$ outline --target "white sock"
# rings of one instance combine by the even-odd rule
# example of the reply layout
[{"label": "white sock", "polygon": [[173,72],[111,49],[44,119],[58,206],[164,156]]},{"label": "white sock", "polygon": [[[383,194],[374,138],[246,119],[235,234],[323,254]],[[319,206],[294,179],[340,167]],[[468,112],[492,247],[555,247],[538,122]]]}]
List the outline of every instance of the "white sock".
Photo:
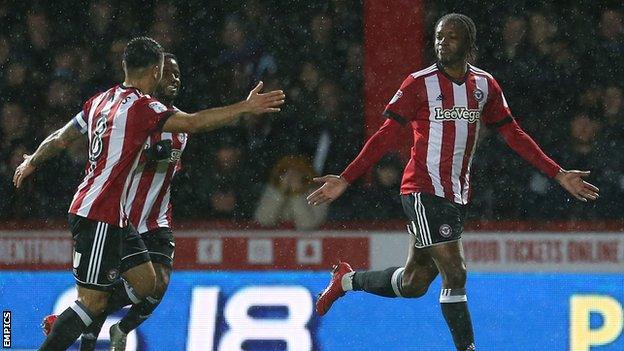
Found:
[{"label": "white sock", "polygon": [[354,272],[349,272],[343,276],[341,280],[341,284],[343,291],[349,291],[353,290],[352,281],[353,275],[356,273]]}]

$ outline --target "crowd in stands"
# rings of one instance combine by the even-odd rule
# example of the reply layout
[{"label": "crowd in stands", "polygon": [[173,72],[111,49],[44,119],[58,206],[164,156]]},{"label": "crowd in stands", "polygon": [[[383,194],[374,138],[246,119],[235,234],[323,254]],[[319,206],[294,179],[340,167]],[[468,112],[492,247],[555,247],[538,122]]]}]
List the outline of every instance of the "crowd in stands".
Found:
[{"label": "crowd in stands", "polygon": [[[123,80],[120,57],[128,40],[137,35],[150,35],[178,57],[182,75],[182,90],[175,106],[187,111],[239,102],[260,79],[267,89],[284,88],[288,101],[281,113],[263,117],[244,116],[227,128],[204,134],[193,135],[183,156],[184,169],[174,182],[174,219],[232,220],[255,221],[269,227],[288,220],[301,229],[313,229],[327,220],[383,220],[404,218],[398,195],[404,161],[399,155],[388,154],[372,171],[371,175],[353,185],[345,196],[326,208],[307,209],[304,198],[314,186],[310,179],[319,174],[339,173],[364,145],[363,89],[363,19],[361,2],[353,0],[294,2],[288,6],[277,0],[218,1],[207,5],[200,1],[141,3],[95,0],[78,7],[65,2],[0,2],[0,179],[0,219],[63,218],[84,169],[86,146],[82,142],[43,166],[22,190],[15,191],[11,182],[14,169],[48,134],[62,126],[79,110],[86,98]],[[591,181],[601,188],[601,199],[592,205],[573,201],[555,184],[512,153],[495,131],[483,128],[474,166],[471,218],[494,219],[622,219],[624,186],[624,9],[607,5],[593,6],[591,1],[579,1],[567,7],[529,6],[517,1],[514,7],[479,1],[442,1],[427,5],[427,39],[431,41],[435,20],[448,11],[464,12],[477,22],[479,53],[475,65],[491,72],[501,84],[513,113],[521,125],[559,163],[568,168],[591,170]],[[426,43],[427,63],[433,61],[430,41]]]}]

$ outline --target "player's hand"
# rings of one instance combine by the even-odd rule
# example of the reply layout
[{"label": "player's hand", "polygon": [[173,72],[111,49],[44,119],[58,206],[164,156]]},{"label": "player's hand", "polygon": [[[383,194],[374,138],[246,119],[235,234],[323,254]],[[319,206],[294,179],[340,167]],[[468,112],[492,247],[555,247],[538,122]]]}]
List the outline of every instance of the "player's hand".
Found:
[{"label": "player's hand", "polygon": [[581,179],[590,176],[590,171],[568,170],[561,170],[555,178],[563,188],[567,190],[570,194],[579,200],[586,202],[589,200],[596,200],[599,196],[599,189],[595,186]]},{"label": "player's hand", "polygon": [[24,154],[23,156],[24,160],[16,169],[14,174],[13,181],[14,186],[19,189],[24,179],[34,172],[35,168],[30,162],[32,155]]},{"label": "player's hand", "polygon": [[265,113],[278,112],[282,109],[278,107],[284,104],[285,95],[282,90],[277,90],[265,93],[260,93],[264,83],[261,80],[256,87],[251,91],[245,102],[247,105],[247,112],[254,114],[261,114]]},{"label": "player's hand", "polygon": [[337,175],[325,175],[327,176],[313,178],[313,181],[319,183],[323,183],[323,185],[312,193],[307,198],[308,204],[316,206],[325,203],[330,203],[342,195],[347,188],[349,184],[345,179]]}]

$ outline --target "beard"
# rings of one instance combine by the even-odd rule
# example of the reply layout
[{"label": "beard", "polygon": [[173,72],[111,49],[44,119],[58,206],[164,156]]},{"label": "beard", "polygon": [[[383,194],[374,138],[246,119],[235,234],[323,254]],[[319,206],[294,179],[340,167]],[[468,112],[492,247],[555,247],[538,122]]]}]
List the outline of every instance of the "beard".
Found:
[{"label": "beard", "polygon": [[468,58],[468,47],[462,46],[455,52],[448,54],[444,57],[440,55],[436,48],[436,57],[440,63],[447,66],[452,65],[459,63],[466,62]]},{"label": "beard", "polygon": [[154,94],[157,99],[164,104],[169,107],[172,105],[177,95],[177,92],[173,94],[167,92],[165,87],[158,86]]}]

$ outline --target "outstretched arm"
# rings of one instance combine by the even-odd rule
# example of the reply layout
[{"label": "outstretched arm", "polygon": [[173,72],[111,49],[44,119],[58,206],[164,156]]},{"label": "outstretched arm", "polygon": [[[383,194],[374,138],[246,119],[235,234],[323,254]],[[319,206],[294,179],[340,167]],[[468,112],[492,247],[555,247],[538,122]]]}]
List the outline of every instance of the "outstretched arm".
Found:
[{"label": "outstretched arm", "polygon": [[340,176],[336,175],[326,175],[322,177],[314,178],[314,182],[324,184],[307,197],[308,203],[314,205],[332,202],[344,193],[349,184],[353,182],[368,170],[372,166],[378,162],[383,156],[397,145],[399,140],[398,136],[402,126],[396,121],[392,119],[387,119],[377,132],[368,140],[358,155],[347,167]]},{"label": "outstretched arm", "polygon": [[83,136],[82,135],[75,125],[73,119],[65,125],[65,126],[49,135],[39,146],[35,152],[31,155],[25,154],[23,155],[24,159],[22,163],[16,168],[13,179],[14,186],[19,189],[24,179],[34,172],[37,167],[47,160],[55,156],[72,144],[76,140]]},{"label": "outstretched arm", "polygon": [[590,172],[586,171],[570,170],[570,171],[562,169],[558,164],[546,155],[532,138],[522,130],[515,120],[511,119],[511,121],[498,128],[499,133],[502,135],[508,145],[525,160],[538,169],[550,177],[555,179],[563,188],[580,201],[595,200],[599,197],[598,188],[582,179],[589,176]]},{"label": "outstretched arm", "polygon": [[194,133],[207,131],[221,127],[231,122],[243,113],[260,114],[275,112],[280,112],[280,107],[284,102],[285,96],[282,90],[273,91],[266,93],[260,93],[264,83],[260,82],[250,93],[246,100],[228,106],[208,109],[191,114],[179,111],[173,114],[164,124],[162,130],[166,132],[175,132]]}]

